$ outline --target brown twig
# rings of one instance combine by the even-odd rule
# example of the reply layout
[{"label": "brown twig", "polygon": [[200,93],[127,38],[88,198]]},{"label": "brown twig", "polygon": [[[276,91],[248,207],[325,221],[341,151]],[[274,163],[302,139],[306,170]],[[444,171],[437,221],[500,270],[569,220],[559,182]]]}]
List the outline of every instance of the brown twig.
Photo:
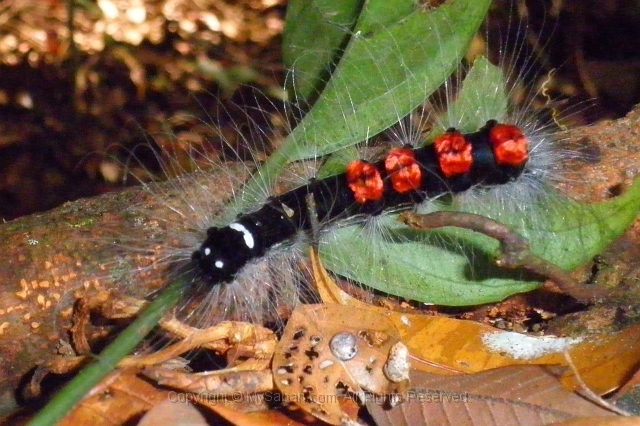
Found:
[{"label": "brown twig", "polygon": [[548,278],[557,284],[561,290],[579,300],[592,300],[596,295],[594,290],[580,285],[566,272],[552,263],[534,254],[529,247],[529,242],[506,226],[491,219],[476,214],[457,212],[438,212],[427,214],[419,214],[412,212],[406,212],[401,214],[398,220],[415,229],[422,230],[430,230],[450,226],[468,229],[486,235],[499,241],[501,252],[495,263],[500,267],[511,269],[523,268],[535,274]]}]

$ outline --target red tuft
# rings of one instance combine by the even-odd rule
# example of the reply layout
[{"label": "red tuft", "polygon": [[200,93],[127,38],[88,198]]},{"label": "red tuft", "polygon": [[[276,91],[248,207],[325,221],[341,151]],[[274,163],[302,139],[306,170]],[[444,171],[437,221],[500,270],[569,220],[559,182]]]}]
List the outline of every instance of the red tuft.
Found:
[{"label": "red tuft", "polygon": [[459,131],[450,131],[435,138],[434,145],[438,158],[439,165],[442,172],[447,178],[465,174],[469,172],[473,163],[472,154],[472,146]]},{"label": "red tuft", "polygon": [[377,201],[381,199],[383,195],[383,183],[380,172],[370,163],[361,160],[357,160],[352,162],[348,165],[346,174],[347,182],[354,195],[355,200],[360,204],[364,204],[368,201]]},{"label": "red tuft", "polygon": [[521,167],[528,160],[528,144],[527,139],[523,134],[519,127],[513,125],[503,124],[498,124],[490,129],[489,139],[494,152],[494,156],[497,164],[502,165],[506,165],[514,167]]},{"label": "red tuft", "polygon": [[418,189],[421,182],[421,170],[415,159],[415,155],[412,149],[406,148],[397,148],[390,151],[385,160],[385,168],[391,179],[392,185],[395,191],[399,193],[405,193],[409,191]]}]

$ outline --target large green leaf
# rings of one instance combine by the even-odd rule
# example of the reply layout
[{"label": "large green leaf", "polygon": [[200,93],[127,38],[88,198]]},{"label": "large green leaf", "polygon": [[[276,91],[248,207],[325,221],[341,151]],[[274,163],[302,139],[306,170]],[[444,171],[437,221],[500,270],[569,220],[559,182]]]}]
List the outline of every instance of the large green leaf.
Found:
[{"label": "large green leaf", "polygon": [[[310,111],[293,130],[280,148],[272,155],[246,187],[244,198],[229,208],[229,218],[255,202],[263,187],[271,187],[287,162],[325,155],[358,143],[385,130],[418,106],[443,83],[458,65],[470,41],[480,25],[489,7],[490,0],[453,0],[433,9],[428,9],[412,0],[370,0],[364,2],[342,54],[328,55],[339,59],[328,81]],[[313,19],[323,19],[326,13],[305,14],[311,21],[308,25],[315,27],[320,26]],[[326,57],[307,69],[321,69]],[[327,48],[334,52],[336,46],[335,42]],[[305,22],[296,22],[297,27],[305,26]]]},{"label": "large green leaf", "polygon": [[[413,231],[396,222],[394,217],[385,217],[378,225],[387,233],[386,238],[380,238],[379,231],[371,233],[358,224],[333,231],[321,241],[320,252],[323,262],[329,270],[390,294],[427,303],[456,306],[473,305],[498,301],[513,294],[531,290],[540,285],[540,280],[518,271],[508,271],[494,266],[493,261],[499,243],[487,237],[464,229],[449,228],[428,232]],[[637,216],[640,209],[640,179],[624,195],[606,203],[591,205],[578,205],[570,201],[571,206],[555,205],[547,212],[542,205],[535,221],[530,218],[514,217],[511,224],[514,231],[529,239],[533,252],[557,265],[569,270],[590,260],[624,231]],[[489,207],[477,211],[488,216],[496,216],[496,210],[491,215]],[[560,197],[551,202],[560,203]]]},{"label": "large green leaf", "polygon": [[[468,44],[485,16],[490,0],[455,0],[429,11],[415,7],[413,1],[393,2],[393,8],[384,0],[373,0],[365,3],[348,44],[333,74],[313,108],[296,127],[275,157],[282,156],[288,161],[311,158],[330,153],[362,141],[390,127],[420,104],[443,83],[458,65]],[[405,16],[396,16],[396,20],[389,22],[389,8],[406,12]]]}]

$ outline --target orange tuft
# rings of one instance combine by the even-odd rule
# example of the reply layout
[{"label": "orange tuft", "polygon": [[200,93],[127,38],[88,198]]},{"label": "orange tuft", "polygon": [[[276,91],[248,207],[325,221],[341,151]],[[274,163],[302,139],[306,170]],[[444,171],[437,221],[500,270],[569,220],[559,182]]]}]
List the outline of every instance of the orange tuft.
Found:
[{"label": "orange tuft", "polygon": [[524,165],[528,158],[528,144],[527,139],[522,132],[519,127],[513,125],[503,124],[498,124],[490,129],[489,139],[494,152],[494,156],[497,164],[518,167]]},{"label": "orange tuft", "polygon": [[397,148],[390,151],[385,160],[385,168],[390,177],[394,190],[399,193],[405,193],[419,188],[421,181],[421,170],[415,159],[415,155],[412,149],[406,148]]},{"label": "orange tuft", "polygon": [[472,146],[459,131],[450,131],[435,138],[434,145],[438,158],[439,165],[442,172],[447,178],[453,177],[465,174],[469,172],[473,163],[472,154]]},{"label": "orange tuft", "polygon": [[357,160],[352,162],[348,165],[346,175],[348,186],[352,190],[355,199],[359,204],[363,204],[369,201],[377,201],[381,199],[383,195],[383,183],[380,172],[370,163],[361,160]]}]

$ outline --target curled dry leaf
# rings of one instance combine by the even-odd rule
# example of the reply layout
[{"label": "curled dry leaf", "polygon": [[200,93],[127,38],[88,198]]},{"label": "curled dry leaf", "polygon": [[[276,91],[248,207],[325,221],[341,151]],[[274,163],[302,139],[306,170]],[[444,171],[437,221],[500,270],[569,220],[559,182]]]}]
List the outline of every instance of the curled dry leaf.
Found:
[{"label": "curled dry leaf", "polygon": [[[148,362],[144,365],[157,364],[195,348],[203,348],[212,350],[218,353],[227,353],[231,350],[237,352],[242,351],[244,358],[270,359],[275,347],[276,337],[273,331],[258,325],[234,321],[224,321],[217,325],[203,329],[193,327],[186,324],[173,317],[162,318],[159,324],[162,329],[181,342],[166,349],[154,357],[147,357]],[[74,323],[70,330],[76,353],[81,354],[90,353],[86,330],[93,314],[98,314],[101,318],[111,320],[132,319],[147,305],[146,301],[108,291],[101,291],[96,294],[85,298],[80,298],[73,313]],[[123,366],[142,365],[141,361],[130,365],[125,362]],[[85,350],[78,348],[87,346]]]},{"label": "curled dry leaf", "polygon": [[296,309],[289,320],[275,354],[272,365],[274,382],[283,395],[284,400],[294,402],[306,411],[330,424],[342,424],[350,420],[341,408],[337,397],[344,391],[357,395],[364,401],[366,390],[376,395],[386,395],[391,403],[403,397],[409,383],[408,375],[409,371],[408,352],[402,343],[395,327],[385,316],[354,308],[332,304],[328,305],[304,305]]},{"label": "curled dry leaf", "polygon": [[[159,364],[198,348],[209,349],[219,354],[226,354],[229,366],[239,370],[256,369],[249,361],[256,361],[266,366],[274,351],[276,342],[275,334],[270,330],[258,325],[239,322],[224,321],[214,326],[203,329],[199,329],[188,326],[174,318],[160,321],[160,327],[182,340],[160,351],[148,355],[124,358],[118,365],[122,367],[141,367]],[[249,363],[247,369],[241,365]]]}]

